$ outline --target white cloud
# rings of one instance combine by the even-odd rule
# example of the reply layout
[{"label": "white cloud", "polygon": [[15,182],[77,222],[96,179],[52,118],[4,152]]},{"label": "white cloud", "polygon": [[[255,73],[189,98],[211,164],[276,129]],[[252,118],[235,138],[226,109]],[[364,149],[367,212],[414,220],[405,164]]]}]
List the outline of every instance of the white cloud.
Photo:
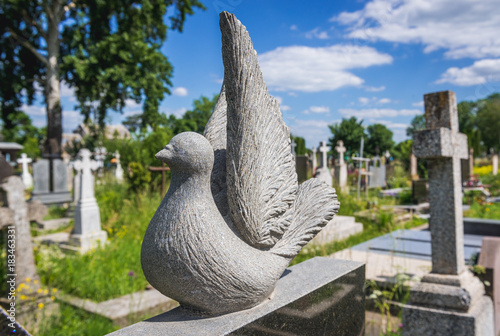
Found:
[{"label": "white cloud", "polygon": [[186,88],[182,87],[177,87],[173,89],[172,93],[176,96],[187,96],[188,94],[188,90]]},{"label": "white cloud", "polygon": [[387,104],[392,102],[392,100],[388,98],[380,98],[380,99],[376,97],[369,98],[367,97],[359,97],[358,100],[361,105],[376,104]]},{"label": "white cloud", "polygon": [[449,58],[462,58],[466,57],[479,58],[500,56],[500,13],[498,0],[483,0],[479,1],[463,0],[370,0],[361,11],[349,12],[344,12],[330,19],[348,26],[349,30],[348,37],[372,41],[380,40],[403,43],[422,43],[425,47],[424,52],[428,53],[438,49],[446,49],[445,55]]},{"label": "white cloud", "polygon": [[187,108],[183,107],[176,109],[172,109],[168,108],[164,109],[163,114],[164,112],[167,116],[169,115],[173,115],[177,117],[178,118],[182,117],[183,115],[187,110]]},{"label": "white cloud", "polygon": [[424,106],[424,102],[423,100],[421,101],[412,103],[412,106],[417,107],[422,107]]},{"label": "white cloud", "polygon": [[327,32],[326,31],[322,31],[318,28],[316,28],[312,30],[305,33],[305,37],[309,39],[317,38],[318,39],[328,39],[330,38]]},{"label": "white cloud", "polygon": [[339,113],[346,117],[350,117],[354,116],[359,119],[366,118],[381,118],[403,116],[413,116],[418,114],[422,114],[420,110],[412,109],[402,109],[398,110],[392,109],[379,109],[373,108],[371,109],[338,109]]},{"label": "white cloud", "polygon": [[63,131],[66,133],[70,133],[81,123],[82,123],[84,118],[79,111],[71,110],[63,110],[63,115],[62,119],[63,123]]},{"label": "white cloud", "polygon": [[315,113],[326,113],[330,112],[330,108],[326,106],[311,106],[309,109],[310,112]]},{"label": "white cloud", "polygon": [[500,59],[486,59],[474,62],[471,66],[462,68],[453,67],[448,69],[446,72],[441,75],[440,79],[435,82],[439,84],[444,83],[449,83],[461,86],[468,86],[482,84],[488,82],[492,82],[500,80]]},{"label": "white cloud", "polygon": [[290,26],[290,30],[294,31],[298,30],[298,29],[297,25],[294,24]]},{"label": "white cloud", "polygon": [[281,105],[280,107],[281,111],[287,111],[291,110],[291,107],[287,105]]},{"label": "white cloud", "polygon": [[385,125],[387,128],[392,129],[405,129],[410,125],[403,123],[394,123],[390,121],[384,120],[370,119],[371,124],[372,123],[376,123]]},{"label": "white cloud", "polygon": [[45,107],[37,106],[29,106],[25,104],[24,104],[21,106],[21,110],[29,116],[32,117],[42,116],[46,116],[46,109]]},{"label": "white cloud", "polygon": [[391,55],[380,53],[372,47],[347,45],[335,45],[328,47],[314,47],[301,46],[279,47],[274,50],[261,54],[259,60],[266,84],[272,89],[278,91],[299,91],[308,92],[331,91],[347,86],[360,86],[365,80],[347,71],[348,69],[364,68],[376,65],[389,64],[393,61]]},{"label": "white cloud", "polygon": [[383,91],[387,88],[384,86],[377,87],[369,86],[365,88],[365,91],[370,92],[378,92]]},{"label": "white cloud", "polygon": [[125,108],[132,109],[137,109],[142,108],[142,107],[141,103],[137,103],[134,99],[126,99],[125,102]]}]

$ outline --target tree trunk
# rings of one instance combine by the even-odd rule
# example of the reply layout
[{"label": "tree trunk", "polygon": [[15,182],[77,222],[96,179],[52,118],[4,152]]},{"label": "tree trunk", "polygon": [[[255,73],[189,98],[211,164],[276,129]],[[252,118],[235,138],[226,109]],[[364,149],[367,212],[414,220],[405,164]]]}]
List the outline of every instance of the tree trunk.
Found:
[{"label": "tree trunk", "polygon": [[62,138],[62,109],[60,101],[59,55],[60,51],[59,30],[60,17],[61,5],[57,0],[52,2],[50,7],[47,10],[48,25],[47,34],[47,57],[48,63],[45,81],[44,93],[47,111],[47,138],[44,147],[44,154],[53,154],[60,155],[62,152],[61,144]]}]

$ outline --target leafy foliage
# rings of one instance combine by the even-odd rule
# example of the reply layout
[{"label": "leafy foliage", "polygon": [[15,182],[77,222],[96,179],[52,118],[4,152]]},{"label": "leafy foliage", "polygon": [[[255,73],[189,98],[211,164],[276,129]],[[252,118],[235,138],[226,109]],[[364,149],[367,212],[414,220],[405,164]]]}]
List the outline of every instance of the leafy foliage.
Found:
[{"label": "leafy foliage", "polygon": [[194,100],[193,105],[193,109],[185,112],[182,118],[177,118],[173,115],[170,115],[167,124],[173,131],[174,135],[184,132],[190,131],[200,133],[198,134],[203,134],[206,125],[211,115],[219,96],[217,93],[212,99],[202,96],[198,99]]},{"label": "leafy foliage", "polygon": [[349,153],[358,152],[360,147],[361,138],[366,136],[363,125],[362,126],[363,120],[358,121],[355,116],[348,119],[344,119],[339,123],[328,126],[330,130],[333,135],[329,140],[328,144],[333,149],[336,145],[338,140],[342,140],[348,152]]},{"label": "leafy foliage", "polygon": [[305,139],[301,137],[298,137],[291,135],[291,137],[295,143],[297,145],[295,149],[296,155],[306,155],[307,153],[307,149],[305,145]]},{"label": "leafy foliage", "polygon": [[383,155],[384,152],[392,149],[394,145],[393,136],[393,132],[384,125],[380,124],[374,124],[367,127],[368,137],[367,141],[365,143],[366,153],[372,155],[376,155],[378,150],[378,155]]},{"label": "leafy foliage", "polygon": [[142,164],[138,162],[130,162],[127,167],[127,172],[126,176],[131,188],[134,192],[142,191],[148,187],[151,180],[151,175],[149,171]]}]

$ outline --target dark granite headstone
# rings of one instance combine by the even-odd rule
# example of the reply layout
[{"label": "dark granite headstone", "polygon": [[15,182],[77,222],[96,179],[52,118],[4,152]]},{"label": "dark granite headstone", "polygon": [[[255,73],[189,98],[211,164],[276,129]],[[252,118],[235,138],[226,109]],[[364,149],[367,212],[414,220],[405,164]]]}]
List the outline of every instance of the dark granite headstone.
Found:
[{"label": "dark granite headstone", "polygon": [[180,307],[147,320],[122,329],[111,334],[115,336],[126,335],[214,335],[347,335],[364,335],[365,314],[364,295],[365,265],[357,262],[317,257],[288,268],[278,282],[271,299],[253,308],[233,313],[217,316],[205,316],[193,315]]},{"label": "dark granite headstone", "polygon": [[296,161],[296,170],[298,178],[299,183],[304,181],[307,180],[308,162],[308,157],[304,155],[298,155],[295,157]]},{"label": "dark granite headstone", "polygon": [[429,195],[428,186],[428,181],[426,180],[416,180],[412,181],[412,199],[414,204],[418,204],[429,201],[428,200]]},{"label": "dark granite headstone", "polygon": [[3,155],[0,154],[0,181],[1,181],[5,178],[10,176],[13,175],[13,169],[11,165],[7,162],[3,156]]}]

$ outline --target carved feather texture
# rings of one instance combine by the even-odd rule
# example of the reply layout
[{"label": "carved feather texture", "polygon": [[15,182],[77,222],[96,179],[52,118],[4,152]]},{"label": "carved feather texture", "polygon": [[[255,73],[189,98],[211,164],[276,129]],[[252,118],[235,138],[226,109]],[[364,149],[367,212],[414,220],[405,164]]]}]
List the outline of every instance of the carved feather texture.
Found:
[{"label": "carved feather texture", "polygon": [[214,164],[211,177],[211,190],[216,204],[219,210],[224,217],[227,215],[229,210],[227,200],[226,171],[226,150],[227,134],[226,130],[227,124],[227,107],[225,89],[223,85],[218,99],[211,117],[206,125],[204,135],[208,139],[214,150]]},{"label": "carved feather texture", "polygon": [[286,258],[292,258],[296,256],[303,246],[309,242],[335,215],[338,211],[340,204],[337,199],[335,189],[315,178],[303,182],[299,187],[295,206],[294,219],[293,223],[285,233],[282,238],[273,248],[271,252]]},{"label": "carved feather texture", "polygon": [[220,15],[220,26],[222,34],[222,48],[227,106],[227,196],[232,221],[245,241],[255,247],[265,249],[274,246],[293,221],[293,205],[295,201],[298,186],[295,168],[295,161],[290,149],[290,136],[288,127],[284,124],[278,101],[270,96],[263,79],[255,50],[245,27],[231,14],[223,11]]}]

